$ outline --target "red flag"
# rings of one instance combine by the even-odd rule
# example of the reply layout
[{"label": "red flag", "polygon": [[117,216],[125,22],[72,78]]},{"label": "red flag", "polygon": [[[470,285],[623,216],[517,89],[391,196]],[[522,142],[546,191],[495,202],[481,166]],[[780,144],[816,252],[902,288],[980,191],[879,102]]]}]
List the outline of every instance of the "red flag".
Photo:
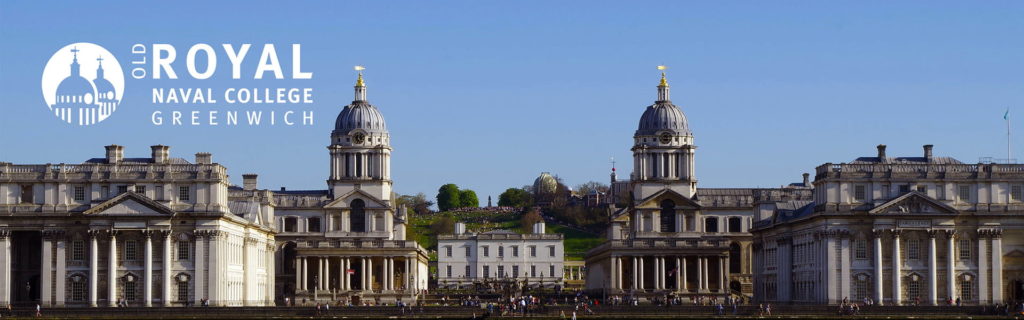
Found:
[{"label": "red flag", "polygon": [[353,269],[347,269],[346,272],[347,274],[351,275],[355,273],[355,270]]}]

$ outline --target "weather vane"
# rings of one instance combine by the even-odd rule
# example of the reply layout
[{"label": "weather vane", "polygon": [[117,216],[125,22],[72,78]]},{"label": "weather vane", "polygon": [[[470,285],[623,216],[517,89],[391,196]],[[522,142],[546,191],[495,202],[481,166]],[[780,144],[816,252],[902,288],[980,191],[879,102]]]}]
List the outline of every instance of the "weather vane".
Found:
[{"label": "weather vane", "polygon": [[658,64],[657,69],[663,71],[668,69],[668,66],[664,65],[659,65]]}]

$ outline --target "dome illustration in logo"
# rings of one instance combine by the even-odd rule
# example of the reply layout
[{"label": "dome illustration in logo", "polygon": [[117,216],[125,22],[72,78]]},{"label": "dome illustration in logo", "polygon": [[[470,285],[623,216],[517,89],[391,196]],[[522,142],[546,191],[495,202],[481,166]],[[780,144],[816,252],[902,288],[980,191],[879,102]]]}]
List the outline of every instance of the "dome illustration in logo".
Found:
[{"label": "dome illustration in logo", "polygon": [[75,43],[66,46],[54,53],[45,66],[42,79],[42,93],[49,110],[62,121],[83,126],[95,124],[108,118],[118,107],[124,92],[124,76],[120,65],[114,56],[103,47],[90,43]]}]

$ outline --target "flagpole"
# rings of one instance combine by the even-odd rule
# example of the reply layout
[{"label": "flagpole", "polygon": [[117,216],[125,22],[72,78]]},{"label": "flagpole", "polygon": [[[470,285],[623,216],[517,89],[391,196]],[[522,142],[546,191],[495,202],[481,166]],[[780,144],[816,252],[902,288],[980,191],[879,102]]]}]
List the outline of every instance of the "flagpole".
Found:
[{"label": "flagpole", "polygon": [[1006,120],[1007,132],[1007,160],[1008,164],[1013,159],[1011,155],[1012,155],[1011,150],[1011,138],[1010,133],[1011,135],[1009,116],[1008,118],[1009,109],[1007,108],[1005,119]]}]

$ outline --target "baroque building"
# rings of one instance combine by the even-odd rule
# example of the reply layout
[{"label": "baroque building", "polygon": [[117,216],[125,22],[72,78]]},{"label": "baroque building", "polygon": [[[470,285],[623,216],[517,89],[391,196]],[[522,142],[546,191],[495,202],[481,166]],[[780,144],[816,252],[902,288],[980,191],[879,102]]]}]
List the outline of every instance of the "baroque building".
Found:
[{"label": "baroque building", "polygon": [[40,304],[45,307],[82,306],[116,306],[120,300],[130,306],[180,306],[208,301],[215,306],[265,306],[274,304],[274,231],[270,223],[272,208],[244,199],[229,199],[227,168],[213,162],[210,153],[196,153],[194,162],[170,157],[169,146],[153,145],[149,158],[125,158],[123,146],[109,145],[104,158],[93,158],[78,164],[15,164],[0,161],[0,304]]},{"label": "baroque building", "polygon": [[538,222],[533,225],[532,234],[522,234],[505,230],[496,230],[477,234],[467,232],[465,223],[457,223],[454,234],[438,235],[438,285],[447,288],[472,288],[472,285],[490,281],[507,281],[520,283],[525,287],[555,287],[564,285],[563,273],[564,251],[562,234],[545,234],[545,222]]},{"label": "baroque building", "polygon": [[634,134],[633,157],[633,171],[628,181],[618,181],[613,167],[609,195],[605,198],[610,206],[610,225],[606,234],[608,241],[586,253],[586,289],[594,294],[642,299],[704,295],[741,295],[749,297],[752,293],[751,235],[748,231],[757,212],[775,202],[809,198],[812,194],[806,183],[780,188],[698,188],[695,170],[695,151],[694,138],[684,113],[670,99],[669,85],[663,72],[655,103],[647,107]]},{"label": "baroque building", "polygon": [[879,145],[877,156],[858,158],[848,163],[826,163],[816,168],[813,200],[778,208],[754,225],[755,297],[764,302],[789,303],[836,303],[847,298],[856,301],[868,298],[880,304],[897,305],[919,301],[923,304],[945,304],[948,298],[971,304],[999,303],[1024,299],[1024,245],[1021,214],[1024,210],[1024,164],[967,164],[952,158],[932,156],[932,145],[925,145],[922,157],[887,157],[885,145]]},{"label": "baroque building", "polygon": [[282,297],[334,301],[344,299],[356,305],[365,303],[412,302],[427,286],[427,252],[414,241],[406,239],[407,222],[406,209],[396,205],[392,185],[390,161],[391,155],[390,137],[383,117],[378,109],[367,101],[365,83],[360,72],[355,87],[355,100],[340,111],[330,138],[327,190],[287,190],[273,191],[256,189],[256,175],[249,176],[250,182],[243,183],[243,192],[263,193],[275,205],[275,222],[278,227],[278,292]]}]

